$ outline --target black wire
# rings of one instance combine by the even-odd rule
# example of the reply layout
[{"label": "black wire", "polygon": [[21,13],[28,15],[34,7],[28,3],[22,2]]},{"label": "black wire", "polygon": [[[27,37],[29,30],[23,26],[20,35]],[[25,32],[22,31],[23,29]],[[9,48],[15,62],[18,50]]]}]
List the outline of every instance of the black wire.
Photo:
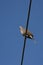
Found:
[{"label": "black wire", "polygon": [[21,65],[23,64],[24,53],[26,44],[26,36],[24,39],[23,51],[22,54]]},{"label": "black wire", "polygon": [[32,0],[30,0],[29,8],[28,13],[27,22],[26,27],[26,31],[28,28],[28,26],[30,15],[31,6]]},{"label": "black wire", "polygon": [[[27,32],[28,26],[30,14],[30,12],[32,0],[30,0],[29,8],[28,13],[28,15],[26,27],[26,34]],[[22,54],[21,65],[23,65],[23,62],[24,54],[26,43],[26,37],[25,35],[24,42]]]}]

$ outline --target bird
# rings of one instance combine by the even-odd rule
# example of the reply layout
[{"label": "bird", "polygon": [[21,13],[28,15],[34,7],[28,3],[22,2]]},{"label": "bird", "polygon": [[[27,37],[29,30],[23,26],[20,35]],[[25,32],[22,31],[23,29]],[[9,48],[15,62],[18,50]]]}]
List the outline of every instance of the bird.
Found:
[{"label": "bird", "polygon": [[20,31],[22,35],[28,37],[26,38],[33,39],[34,37],[34,36],[28,29],[26,34],[26,30],[21,26],[19,26]]}]

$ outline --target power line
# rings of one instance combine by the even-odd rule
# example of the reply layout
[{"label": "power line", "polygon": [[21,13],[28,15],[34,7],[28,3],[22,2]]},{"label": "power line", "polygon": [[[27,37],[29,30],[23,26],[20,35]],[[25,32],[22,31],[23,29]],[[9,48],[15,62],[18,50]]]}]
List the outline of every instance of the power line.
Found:
[{"label": "power line", "polygon": [[[27,32],[29,21],[30,14],[31,6],[32,0],[30,0],[29,8],[28,13],[27,21],[26,26],[26,34]],[[22,54],[21,65],[23,65],[24,54],[26,43],[26,37],[25,35],[24,42]]]}]

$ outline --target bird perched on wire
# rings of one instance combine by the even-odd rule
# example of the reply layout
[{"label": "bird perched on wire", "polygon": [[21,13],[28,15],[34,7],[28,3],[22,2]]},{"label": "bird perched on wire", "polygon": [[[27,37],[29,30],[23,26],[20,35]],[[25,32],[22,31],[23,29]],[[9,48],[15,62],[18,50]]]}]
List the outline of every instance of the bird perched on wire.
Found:
[{"label": "bird perched on wire", "polygon": [[27,29],[27,34],[26,31],[22,26],[19,26],[20,31],[22,35],[27,37],[28,38],[33,39],[34,35],[29,31]]}]

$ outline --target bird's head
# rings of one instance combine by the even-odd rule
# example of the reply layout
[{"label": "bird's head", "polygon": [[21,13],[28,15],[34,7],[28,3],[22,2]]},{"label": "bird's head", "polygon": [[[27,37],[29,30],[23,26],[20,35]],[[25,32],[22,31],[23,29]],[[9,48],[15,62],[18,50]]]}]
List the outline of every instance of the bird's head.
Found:
[{"label": "bird's head", "polygon": [[23,34],[23,28],[24,27],[20,26],[19,27],[21,34]]}]

